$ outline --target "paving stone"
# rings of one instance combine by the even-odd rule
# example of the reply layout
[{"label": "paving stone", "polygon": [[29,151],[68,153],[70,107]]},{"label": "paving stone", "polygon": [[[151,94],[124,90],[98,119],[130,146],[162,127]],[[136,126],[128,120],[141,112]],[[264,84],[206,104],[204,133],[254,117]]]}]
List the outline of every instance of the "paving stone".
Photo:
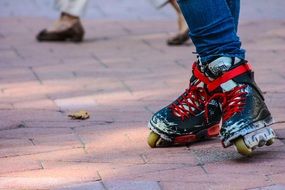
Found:
[{"label": "paving stone", "polygon": [[102,182],[91,182],[87,183],[84,183],[80,184],[72,185],[65,187],[57,188],[53,190],[105,190],[105,188],[102,184]]},{"label": "paving stone", "polygon": [[18,188],[35,189],[47,189],[65,186],[65,185],[79,183],[84,183],[92,181],[97,181],[101,179],[98,175],[97,169],[96,165],[88,164],[89,165],[83,164],[66,164],[62,165],[54,164],[50,162],[49,163],[43,162],[44,169],[28,171],[20,172],[5,174],[1,174],[0,181],[0,187],[3,188],[20,189]]},{"label": "paving stone", "polygon": [[207,183],[207,182],[202,183],[198,182],[184,182],[180,181],[176,182],[163,181],[159,183],[163,190],[174,190],[172,189],[179,190],[189,190],[191,187],[191,189],[200,190],[209,190],[211,189],[210,182]]},{"label": "paving stone", "polygon": [[7,158],[0,158],[1,163],[0,174],[5,174],[9,173],[26,171],[33,170],[38,170],[42,169],[42,167],[40,161],[37,160],[25,159],[22,157],[15,157],[9,158],[9,157]]},{"label": "paving stone", "polygon": [[272,181],[276,184],[282,184],[284,187],[285,183],[284,174],[285,172],[282,172],[278,174],[274,174],[269,176]]},{"label": "paving stone", "polygon": [[107,189],[114,190],[149,190],[161,190],[161,189],[158,183],[154,181],[115,181],[107,182],[109,181],[104,181],[104,185],[105,185]]},{"label": "paving stone", "polygon": [[250,190],[280,190],[285,189],[285,185],[280,185],[276,184],[278,185],[274,185],[263,187],[252,189]]}]

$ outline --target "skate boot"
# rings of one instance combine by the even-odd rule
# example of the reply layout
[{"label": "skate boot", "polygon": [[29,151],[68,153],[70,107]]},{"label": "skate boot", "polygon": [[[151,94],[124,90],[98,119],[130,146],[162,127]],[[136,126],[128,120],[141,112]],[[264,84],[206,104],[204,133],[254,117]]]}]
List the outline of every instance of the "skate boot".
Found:
[{"label": "skate boot", "polygon": [[272,117],[265,103],[262,93],[255,83],[253,73],[247,61],[236,58],[224,57],[220,57],[209,63],[196,65],[194,67],[194,75],[201,80],[207,85],[207,89],[210,94],[212,94],[210,99],[216,99],[220,101],[222,106],[222,118],[221,137],[222,143],[225,148],[234,144],[238,152],[243,155],[249,155],[256,147],[260,147],[264,145],[271,145],[276,137],[275,132],[268,126],[273,123]]},{"label": "skate boot", "polygon": [[190,81],[189,88],[177,99],[171,104],[162,109],[153,115],[149,122],[148,126],[151,130],[148,139],[148,143],[151,148],[163,146],[169,146],[177,144],[184,144],[212,137],[215,137],[219,135],[220,128],[219,125],[221,118],[221,112],[220,107],[218,101],[214,100],[208,102],[209,97],[204,88],[203,83],[193,76]]}]

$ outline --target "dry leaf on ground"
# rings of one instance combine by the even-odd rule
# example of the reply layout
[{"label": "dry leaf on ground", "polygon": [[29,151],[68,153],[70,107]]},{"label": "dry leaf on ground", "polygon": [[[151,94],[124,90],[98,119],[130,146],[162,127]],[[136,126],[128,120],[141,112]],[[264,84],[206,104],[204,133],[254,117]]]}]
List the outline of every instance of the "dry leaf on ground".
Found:
[{"label": "dry leaf on ground", "polygon": [[75,112],[73,113],[68,115],[68,117],[72,118],[70,119],[75,119],[84,120],[89,118],[90,116],[88,112],[83,110],[79,110],[81,111]]}]

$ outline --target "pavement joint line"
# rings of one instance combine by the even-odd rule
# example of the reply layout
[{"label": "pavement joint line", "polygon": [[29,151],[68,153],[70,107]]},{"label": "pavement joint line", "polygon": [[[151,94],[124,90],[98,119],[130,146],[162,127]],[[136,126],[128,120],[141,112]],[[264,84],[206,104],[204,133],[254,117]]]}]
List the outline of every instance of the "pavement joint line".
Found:
[{"label": "pavement joint line", "polygon": [[156,183],[157,183],[159,188],[161,189],[159,190],[163,190],[163,188],[161,184],[161,181],[156,181]]},{"label": "pavement joint line", "polygon": [[77,149],[82,149],[81,145],[80,147],[65,148],[61,148],[53,150],[45,151],[34,153],[28,153],[18,154],[10,155],[0,156],[0,160],[2,158],[14,158],[24,156],[37,155],[46,153],[50,153],[60,151],[70,150]]},{"label": "pavement joint line", "polygon": [[0,131],[4,131],[13,130],[21,128],[28,128],[26,127],[27,125],[23,122],[19,123],[21,124],[15,125],[14,127],[10,127],[9,129],[9,125],[7,128],[1,128]]},{"label": "pavement joint line", "polygon": [[98,169],[96,172],[99,178],[98,182],[99,181],[102,181],[102,177],[99,172]]},{"label": "pavement joint line", "polygon": [[66,64],[65,60],[61,58],[60,58],[58,62],[60,63],[58,64]]},{"label": "pavement joint line", "polygon": [[98,177],[100,178],[96,181],[100,181],[100,182],[102,186],[105,190],[109,190],[108,189],[104,183],[101,175],[100,176],[100,172],[97,170],[96,172]]},{"label": "pavement joint line", "polygon": [[198,164],[198,166],[200,166],[204,173],[207,174],[208,174],[207,170],[204,168],[204,164]]},{"label": "pavement joint line", "polygon": [[184,69],[188,69],[187,66],[186,66],[178,60],[174,60],[174,63],[180,67]]},{"label": "pavement joint line", "polygon": [[[109,161],[102,161],[86,160],[56,160],[57,162],[68,163],[81,163],[96,164],[108,164],[113,163],[115,162]],[[125,166],[129,166],[131,164],[127,163],[121,163],[121,165]],[[138,163],[135,165],[146,165],[143,163]]]},{"label": "pavement joint line", "polygon": [[[48,100],[52,101],[52,102],[54,105],[58,110],[58,112],[62,113],[62,111],[60,107],[56,104],[55,100],[51,97],[49,96],[51,95],[45,94],[45,96]],[[48,110],[50,110],[49,108]]]},{"label": "pavement joint line", "polygon": [[39,163],[42,169],[44,170],[44,168],[45,170],[44,165],[42,160],[39,160]]},{"label": "pavement joint line", "polygon": [[142,39],[146,41],[144,42],[146,42],[150,45],[149,46],[156,50],[162,54],[165,54],[166,52],[164,49],[153,46],[151,43],[144,39]]},{"label": "pavement joint line", "polygon": [[285,75],[279,72],[278,72],[271,70],[273,72],[278,75],[283,79],[285,79]]},{"label": "pavement joint line", "polygon": [[105,68],[109,68],[110,67],[106,64],[98,57],[93,53],[91,53],[91,57],[97,61],[99,61],[97,62]]},{"label": "pavement joint line", "polygon": [[32,66],[30,66],[28,67],[30,71],[31,71],[34,76],[42,86],[43,82],[38,75],[34,70]]},{"label": "pavement joint line", "polygon": [[[69,190],[69,187],[73,189],[74,190],[76,190],[72,187],[75,186],[80,185],[78,186],[84,185],[88,183],[92,183],[97,182],[101,183],[103,181],[100,179],[93,179],[95,180],[89,179],[91,180],[83,180],[78,183],[79,182],[75,182],[71,184],[66,185],[68,186],[64,186],[61,188],[68,188]],[[35,189],[38,190],[52,190],[53,188],[51,189]],[[79,190],[83,188],[79,187]],[[61,190],[57,188],[55,188],[58,190]],[[103,188],[105,189],[104,186]],[[76,189],[78,189],[77,187]]]},{"label": "pavement joint line", "polygon": [[154,114],[154,112],[147,106],[142,107],[147,111],[152,114]]},{"label": "pavement joint line", "polygon": [[72,75],[76,78],[78,77],[77,73],[74,71],[72,71]]},{"label": "pavement joint line", "polygon": [[102,186],[104,190],[108,190],[108,189],[104,183],[102,179],[100,182],[100,183]]},{"label": "pavement joint line", "polygon": [[48,50],[50,53],[54,53],[54,52],[53,48],[49,48]]},{"label": "pavement joint line", "polygon": [[273,181],[273,180],[269,174],[265,174],[266,180],[267,181],[271,183],[273,185],[275,185]]},{"label": "pavement joint line", "polygon": [[78,133],[77,135],[75,128],[77,127],[70,127],[71,131],[72,129],[73,134],[74,134],[81,144],[85,154],[88,154],[88,152],[86,148],[86,145],[82,139]]},{"label": "pavement joint line", "polygon": [[277,183],[273,183],[273,184],[262,186],[255,187],[246,189],[247,190],[284,190],[285,186],[282,185],[282,189],[280,188],[275,188],[275,186],[281,185]]},{"label": "pavement joint line", "polygon": [[133,92],[131,88],[122,80],[118,79],[125,89],[132,95],[133,95]]},{"label": "pavement joint line", "polygon": [[[145,174],[149,174],[158,172],[171,171],[179,169],[182,169],[186,167],[184,166],[193,167],[197,167],[197,165],[189,165],[185,164],[181,164],[178,166],[174,166],[170,168],[164,169],[158,169],[154,171],[150,171],[143,173]],[[163,164],[161,163],[148,163],[148,165]],[[141,164],[135,164],[138,165],[146,165],[143,163]],[[165,163],[166,165],[169,163]],[[173,164],[175,164],[174,162]]]},{"label": "pavement joint line", "polygon": [[[76,122],[72,120],[62,121],[63,120],[56,121],[52,121],[40,120],[36,121],[30,120],[25,120],[22,122],[29,123],[36,123],[40,122],[45,123],[74,123]],[[83,125],[82,123],[81,127],[83,127],[88,124],[93,125],[93,124],[102,125],[106,125],[111,124],[115,122],[114,120],[110,121],[112,120],[107,121],[109,120],[99,120],[97,121],[85,121],[87,122]],[[125,121],[123,121],[119,122],[118,120],[119,123],[129,123]],[[141,123],[141,121],[136,121],[133,123]],[[8,110],[12,110],[10,109],[5,109]],[[43,110],[41,111],[45,111],[47,110]],[[61,113],[63,112],[57,111]],[[79,123],[81,122],[77,122],[75,123]],[[36,128],[38,127],[33,127]],[[65,113],[64,111],[63,113]]]},{"label": "pavement joint line", "polygon": [[12,49],[15,53],[20,59],[25,60],[25,57],[21,55],[17,48],[16,49],[13,45],[12,48]]},{"label": "pavement joint line", "polygon": [[[2,177],[6,178],[4,177],[10,177],[6,175],[9,174],[13,174],[20,173],[28,171],[39,171],[43,169],[41,168],[35,168],[33,169],[27,169],[23,171],[23,170],[9,171],[4,173],[0,173],[0,178],[4,178]],[[1,188],[0,186],[0,190],[3,190]]]},{"label": "pavement joint line", "polygon": [[200,159],[199,160],[199,156],[197,155],[195,150],[193,150],[189,147],[188,146],[188,151],[189,149],[191,153],[192,152],[197,162],[197,164],[196,165],[200,167],[201,167],[201,168],[205,174],[209,174],[208,173],[204,167],[205,163]]},{"label": "pavement joint line", "polygon": [[33,138],[29,138],[28,140],[32,143],[33,146],[37,146],[36,145]]},{"label": "pavement joint line", "polygon": [[148,162],[147,156],[144,154],[140,154],[141,159],[143,160],[144,164],[147,164]]},{"label": "pavement joint line", "polygon": [[167,81],[163,81],[163,83],[167,88],[171,88],[171,85],[168,84]]},{"label": "pavement joint line", "polygon": [[129,141],[130,142],[134,142],[132,138],[127,134],[124,134],[124,135]]},{"label": "pavement joint line", "polygon": [[117,23],[123,30],[124,31],[125,31],[127,35],[132,35],[133,34],[132,30],[131,30],[123,25],[121,22],[116,21],[116,25]]},{"label": "pavement joint line", "polygon": [[99,10],[97,11],[101,13],[103,17],[107,17],[109,15],[107,14],[106,13],[101,7],[96,4],[94,7],[96,7],[96,10]]},{"label": "pavement joint line", "polygon": [[148,40],[144,39],[140,40],[146,45],[151,48],[157,51],[158,52],[162,53],[163,54],[166,52],[162,49],[156,47],[151,44]]}]

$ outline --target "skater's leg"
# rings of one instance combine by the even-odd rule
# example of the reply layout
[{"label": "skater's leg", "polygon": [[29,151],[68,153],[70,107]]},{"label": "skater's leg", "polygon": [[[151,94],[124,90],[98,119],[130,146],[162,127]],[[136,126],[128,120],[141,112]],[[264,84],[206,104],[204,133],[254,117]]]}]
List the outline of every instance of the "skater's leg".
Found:
[{"label": "skater's leg", "polygon": [[196,47],[196,50],[203,63],[213,59],[214,57],[219,56],[240,57],[238,58],[244,59],[245,55],[245,50],[241,49],[241,43],[236,33],[235,19],[232,15],[231,9],[230,9],[226,0],[214,0],[216,1],[208,0],[179,0],[178,2],[180,6],[182,12],[185,18],[190,30],[190,36],[193,42]]},{"label": "skater's leg", "polygon": [[230,1],[222,0],[205,0],[201,1],[197,0],[180,0],[180,6],[188,24],[190,29],[190,34],[195,45],[200,58],[199,64],[194,64],[194,75],[206,84],[207,92],[209,92],[212,99],[220,99],[223,113],[221,134],[222,142],[225,147],[235,144],[239,152],[246,155],[250,154],[254,147],[272,144],[275,134],[273,130],[268,126],[272,123],[272,117],[264,101],[262,94],[254,80],[253,72],[248,64],[244,59],[244,50],[241,49],[241,43],[236,33],[237,29],[239,2],[232,5]]},{"label": "skater's leg", "polygon": [[239,16],[240,12],[240,0],[227,0],[227,3],[232,15],[234,19],[235,26],[236,32],[238,29]]}]

